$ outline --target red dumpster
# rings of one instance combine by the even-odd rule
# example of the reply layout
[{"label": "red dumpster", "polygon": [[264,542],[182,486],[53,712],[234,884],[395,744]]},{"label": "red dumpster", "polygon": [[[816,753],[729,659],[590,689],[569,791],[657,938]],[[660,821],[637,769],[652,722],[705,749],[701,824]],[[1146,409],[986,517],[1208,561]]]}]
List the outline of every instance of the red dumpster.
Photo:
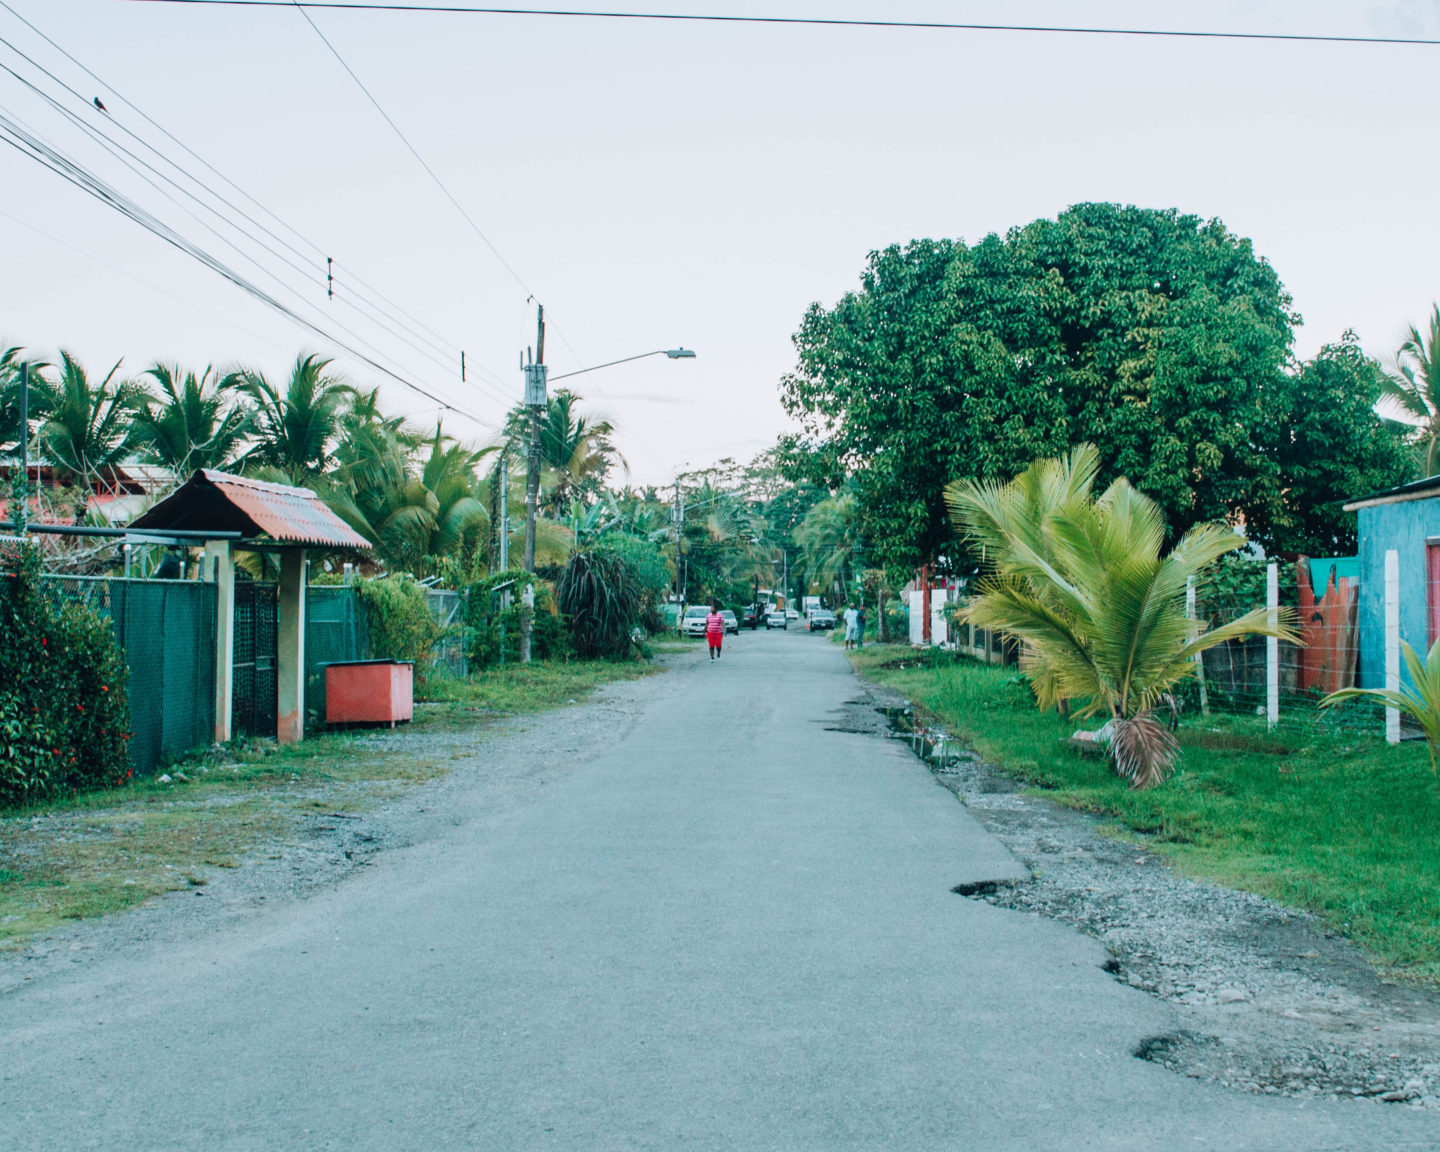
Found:
[{"label": "red dumpster", "polygon": [[356,723],[388,723],[392,728],[397,721],[410,721],[413,717],[413,661],[377,660],[332,663],[325,666],[326,722],[333,724]]}]

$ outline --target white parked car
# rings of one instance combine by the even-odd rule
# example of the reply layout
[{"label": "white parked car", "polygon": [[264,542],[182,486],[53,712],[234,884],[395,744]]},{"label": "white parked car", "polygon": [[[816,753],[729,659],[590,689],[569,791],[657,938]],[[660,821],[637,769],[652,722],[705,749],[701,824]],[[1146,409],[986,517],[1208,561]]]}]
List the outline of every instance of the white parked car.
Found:
[{"label": "white parked car", "polygon": [[687,608],[680,622],[680,631],[687,636],[704,636],[706,632],[706,624],[710,608],[703,606],[692,606]]}]

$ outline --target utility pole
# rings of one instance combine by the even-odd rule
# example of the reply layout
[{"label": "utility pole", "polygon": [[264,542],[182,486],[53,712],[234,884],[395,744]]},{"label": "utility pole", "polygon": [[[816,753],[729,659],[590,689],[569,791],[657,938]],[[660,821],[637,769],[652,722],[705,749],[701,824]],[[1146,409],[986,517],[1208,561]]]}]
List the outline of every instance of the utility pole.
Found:
[{"label": "utility pole", "polygon": [[[534,362],[525,366],[525,402],[530,414],[530,432],[526,492],[526,531],[523,564],[525,571],[533,575],[535,568],[535,547],[541,455],[541,420],[547,404],[546,387],[546,370],[543,359],[545,331],[543,305],[538,305],[536,352]],[[534,582],[527,584],[522,596],[524,608],[521,616],[520,663],[528,663],[531,659],[531,639],[533,620]]]},{"label": "utility pole", "polygon": [[506,454],[502,452],[500,460],[499,485],[499,571],[503,572],[508,570],[509,564],[508,530],[508,460]]},{"label": "utility pole", "polygon": [[12,512],[12,519],[17,527],[18,534],[22,536],[27,534],[29,485],[28,468],[28,454],[29,418],[28,405],[29,371],[28,361],[21,361],[20,399],[20,478],[18,508]]},{"label": "utility pole", "polygon": [[678,603],[683,604],[685,600],[682,573],[683,558],[682,549],[684,511],[679,475],[675,482],[675,492],[672,516],[675,526],[675,589]]}]

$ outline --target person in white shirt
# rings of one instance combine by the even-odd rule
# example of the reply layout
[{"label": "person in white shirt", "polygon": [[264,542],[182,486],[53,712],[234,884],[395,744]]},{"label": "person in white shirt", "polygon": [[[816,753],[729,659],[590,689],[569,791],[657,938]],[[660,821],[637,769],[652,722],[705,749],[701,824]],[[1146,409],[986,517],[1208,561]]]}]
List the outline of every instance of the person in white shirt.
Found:
[{"label": "person in white shirt", "polygon": [[852,604],[846,607],[843,614],[843,618],[845,630],[844,638],[846,651],[855,646],[859,638],[859,614]]}]

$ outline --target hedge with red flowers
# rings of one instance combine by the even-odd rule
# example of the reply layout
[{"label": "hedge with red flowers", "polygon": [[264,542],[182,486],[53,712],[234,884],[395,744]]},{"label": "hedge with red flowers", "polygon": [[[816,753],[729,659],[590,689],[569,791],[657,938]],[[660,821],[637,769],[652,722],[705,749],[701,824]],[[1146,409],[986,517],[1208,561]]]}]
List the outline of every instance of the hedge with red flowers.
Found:
[{"label": "hedge with red flowers", "polygon": [[109,624],[91,608],[60,599],[43,581],[39,553],[32,547],[6,547],[0,554],[0,805],[12,805],[125,782],[132,775],[129,751],[130,717],[126,694],[127,667]]}]

